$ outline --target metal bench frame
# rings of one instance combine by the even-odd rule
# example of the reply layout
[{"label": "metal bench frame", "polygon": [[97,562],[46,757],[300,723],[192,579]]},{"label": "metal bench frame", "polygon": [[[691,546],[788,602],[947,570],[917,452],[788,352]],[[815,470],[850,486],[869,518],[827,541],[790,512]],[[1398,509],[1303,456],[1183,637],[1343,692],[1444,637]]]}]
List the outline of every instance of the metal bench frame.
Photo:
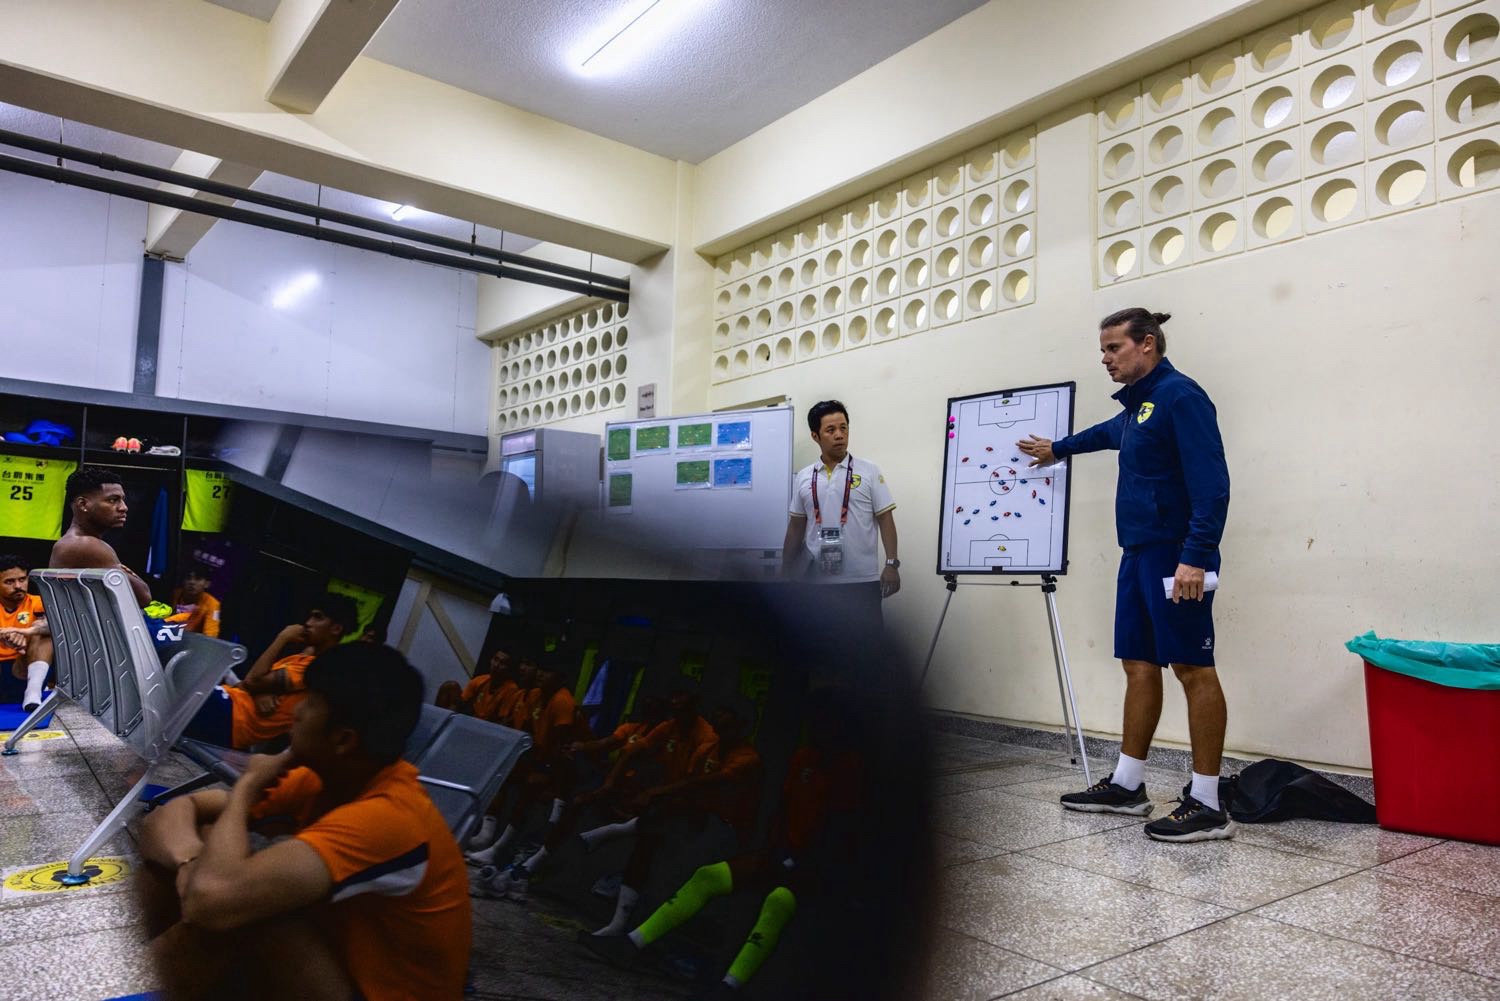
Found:
[{"label": "metal bench frame", "polygon": [[[522,755],[531,747],[531,737],[520,731],[426,704],[409,739],[402,757],[418,769],[420,779],[457,841],[462,842],[475,827]],[[220,747],[185,738],[177,743],[178,751],[205,769],[205,774],[149,799],[147,810],[179,796],[219,782],[233,785],[247,765],[249,753]]]},{"label": "metal bench frame", "polygon": [[79,885],[91,879],[84,869],[90,856],[145,808],[141,797],[184,730],[224,675],[247,658],[244,647],[196,634],[187,634],[164,666],[150,638],[149,628],[123,572],[117,569],[71,570],[41,569],[30,573],[40,592],[54,644],[53,691],[6,740],[1,755],[17,755],[16,745],[64,700],[82,706],[148,764],[144,774],[69,859],[68,872],[59,878],[64,885]]}]

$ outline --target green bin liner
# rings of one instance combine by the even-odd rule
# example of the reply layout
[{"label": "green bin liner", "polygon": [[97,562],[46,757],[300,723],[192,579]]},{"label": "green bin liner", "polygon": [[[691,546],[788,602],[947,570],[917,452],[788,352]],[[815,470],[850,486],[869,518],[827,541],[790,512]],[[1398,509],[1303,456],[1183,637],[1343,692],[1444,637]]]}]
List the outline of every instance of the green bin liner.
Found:
[{"label": "green bin liner", "polygon": [[1500,690],[1500,644],[1473,644],[1381,639],[1372,631],[1347,641],[1346,648],[1376,667],[1447,687],[1474,690]]}]

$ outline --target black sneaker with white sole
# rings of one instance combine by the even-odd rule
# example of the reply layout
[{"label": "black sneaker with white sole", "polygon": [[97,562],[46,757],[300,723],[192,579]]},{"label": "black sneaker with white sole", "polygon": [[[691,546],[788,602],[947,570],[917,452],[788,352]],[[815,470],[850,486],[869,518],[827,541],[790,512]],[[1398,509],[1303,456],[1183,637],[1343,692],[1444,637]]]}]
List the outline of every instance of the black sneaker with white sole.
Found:
[{"label": "black sneaker with white sole", "polygon": [[1147,796],[1143,783],[1133,791],[1113,783],[1113,773],[1082,792],[1064,794],[1060,798],[1061,804],[1067,809],[1084,812],[1104,812],[1140,816],[1150,815],[1152,805]]},{"label": "black sneaker with white sole", "polygon": [[1212,840],[1225,840],[1233,837],[1236,825],[1226,810],[1210,808],[1188,794],[1169,815],[1145,825],[1145,834],[1156,840],[1170,842],[1192,842]]}]

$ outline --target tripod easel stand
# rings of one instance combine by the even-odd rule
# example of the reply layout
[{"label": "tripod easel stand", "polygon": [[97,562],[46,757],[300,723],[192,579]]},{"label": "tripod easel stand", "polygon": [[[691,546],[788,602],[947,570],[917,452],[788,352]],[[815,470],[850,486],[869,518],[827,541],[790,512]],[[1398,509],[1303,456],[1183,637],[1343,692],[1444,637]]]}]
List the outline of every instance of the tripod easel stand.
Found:
[{"label": "tripod easel stand", "polygon": [[[1056,608],[1055,597],[1057,578],[1050,574],[1043,574],[1037,582],[1016,580],[1006,582],[968,581],[972,585],[995,587],[1039,587],[1045,599],[1063,714],[1065,742],[1070,754],[1074,754],[1073,747],[1076,739],[1076,753],[1071,760],[1074,765],[1081,763],[1086,786],[1093,785],[1063,639]],[[919,682],[919,693],[928,673],[946,615],[959,582],[956,574],[944,574],[947,593]]]}]

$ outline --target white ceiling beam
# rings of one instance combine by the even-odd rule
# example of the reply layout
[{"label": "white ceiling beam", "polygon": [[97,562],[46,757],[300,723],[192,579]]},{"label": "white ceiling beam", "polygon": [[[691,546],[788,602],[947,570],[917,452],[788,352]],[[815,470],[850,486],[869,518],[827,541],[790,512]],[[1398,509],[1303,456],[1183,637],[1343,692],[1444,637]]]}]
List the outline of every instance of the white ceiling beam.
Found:
[{"label": "white ceiling beam", "polygon": [[400,0],[281,0],[269,24],[266,100],[290,112],[313,114],[357,59]]},{"label": "white ceiling beam", "polygon": [[325,185],[626,261],[646,260],[671,246],[676,234],[676,162],[364,57],[358,58],[314,114],[290,113],[264,100],[269,25],[202,0],[74,0],[46,5],[41,17],[33,0],[0,0],[0,93],[12,104]]},{"label": "white ceiling beam", "polygon": [[[146,253],[174,260],[184,260],[193,247],[203,238],[218,220],[213,217],[153,204],[148,207]],[[202,178],[243,187],[249,187],[262,173],[260,169],[184,150],[170,169]],[[233,203],[233,199],[200,192],[172,184],[161,184],[161,190],[190,196],[199,200],[227,205]]]},{"label": "white ceiling beam", "polygon": [[[313,114],[365,47],[400,0],[281,0],[269,26],[266,101],[292,112]],[[217,222],[217,218],[152,204],[148,212],[147,252],[173,260],[182,260]],[[216,181],[248,187],[260,176],[260,169],[185,150],[173,169]],[[233,200],[165,184],[161,188],[219,204],[231,204]]]}]

